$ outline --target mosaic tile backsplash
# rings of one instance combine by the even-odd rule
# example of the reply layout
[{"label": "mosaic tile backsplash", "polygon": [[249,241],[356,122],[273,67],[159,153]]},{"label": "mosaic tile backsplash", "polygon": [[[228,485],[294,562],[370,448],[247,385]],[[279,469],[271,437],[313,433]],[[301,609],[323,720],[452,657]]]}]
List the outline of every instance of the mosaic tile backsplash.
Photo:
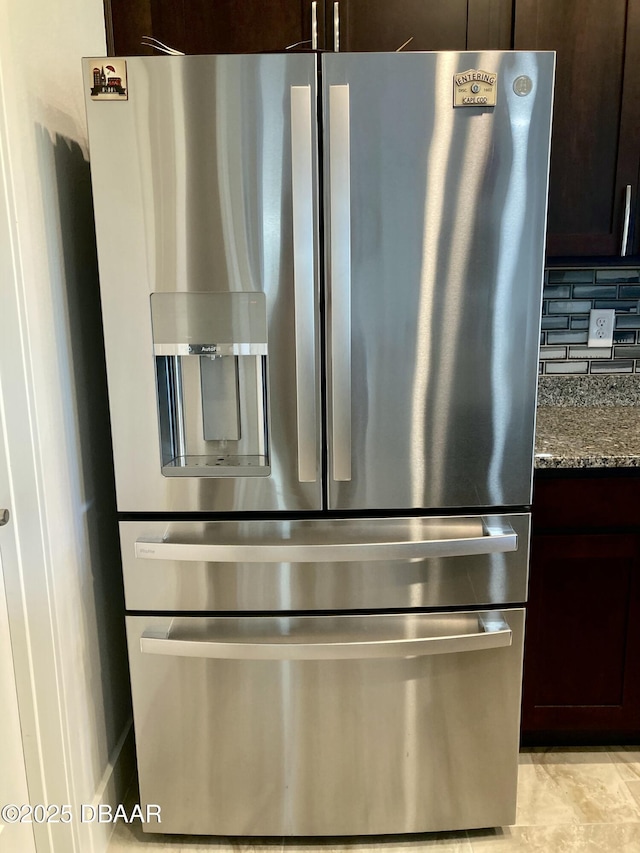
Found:
[{"label": "mosaic tile backsplash", "polygon": [[[545,272],[539,373],[547,375],[558,374],[620,374],[640,372],[640,270],[627,268],[583,269],[552,269]],[[606,348],[587,348],[589,312],[592,308],[614,309],[616,313],[613,346]]]}]

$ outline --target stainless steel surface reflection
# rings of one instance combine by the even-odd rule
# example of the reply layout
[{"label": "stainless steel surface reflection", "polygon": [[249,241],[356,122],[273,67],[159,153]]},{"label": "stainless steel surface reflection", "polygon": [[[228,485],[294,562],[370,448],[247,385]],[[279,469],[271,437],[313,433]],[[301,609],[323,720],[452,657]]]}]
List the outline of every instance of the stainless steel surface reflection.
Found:
[{"label": "stainless steel surface reflection", "polygon": [[344,610],[485,605],[526,601],[530,515],[514,513],[479,517],[283,520],[203,522],[120,522],[126,603],[129,610],[200,611],[231,611]]},{"label": "stainless steel surface reflection", "polygon": [[[329,387],[329,507],[338,509],[523,505],[530,503],[537,370],[554,62],[553,53],[450,53],[340,54],[322,56],[328,289]],[[452,108],[453,75],[469,68],[491,69],[499,78],[496,107]],[[518,97],[512,82],[524,73],[534,82],[530,95]],[[331,101],[347,89],[348,123]],[[350,206],[350,230],[344,229],[343,195]],[[339,174],[339,206],[332,180],[334,165]],[[345,178],[344,159],[351,164]]]},{"label": "stainless steel surface reflection", "polygon": [[[447,53],[128,57],[126,101],[87,100],[117,494],[120,528],[141,800],[162,806],[162,824],[145,824],[144,831],[226,835],[354,835],[436,831],[510,824],[515,817],[522,645],[527,583],[534,423],[554,56],[550,53]],[[498,75],[496,107],[453,108],[453,77],[471,68]],[[84,80],[101,79],[101,60],[87,60]],[[513,81],[527,77],[526,92]]]},{"label": "stainless steel surface reflection", "polygon": [[[321,132],[315,120],[318,91],[315,55],[132,57],[127,60],[129,96],[123,103],[87,101],[118,503],[121,512],[322,510],[322,478],[327,478],[329,509],[378,509],[525,506],[530,500],[554,56],[550,53],[500,52],[338,54],[322,56]],[[169,442],[158,438],[158,426],[174,422],[158,413],[149,299],[173,293],[264,294],[267,318],[265,392],[269,460],[260,462],[262,476],[250,476],[255,461],[216,477],[213,465],[185,464],[160,472]],[[496,107],[452,108],[453,75],[463,69],[486,66],[498,76]],[[323,425],[320,386],[320,338],[326,334],[327,416]],[[193,444],[197,405],[175,434]],[[320,218],[324,223],[326,282],[319,282]],[[323,134],[324,200],[319,200],[319,132]],[[513,80],[526,75],[533,90],[523,98],[514,92]],[[318,314],[322,293],[327,307],[324,331]],[[200,385],[186,370],[185,393]],[[326,471],[320,470],[324,443],[328,452]]]},{"label": "stainless steel surface reflection", "polygon": [[[310,117],[316,113],[316,56],[299,54],[243,56],[128,57],[128,101],[116,104],[87,100],[87,105],[118,509],[131,512],[302,510],[321,509],[321,442],[319,364],[318,126],[300,121],[300,98],[291,96],[302,89]],[[189,466],[188,476],[162,476],[162,457],[172,455],[166,441],[161,453],[152,330],[150,295],[158,292],[166,300],[174,294],[264,294],[267,319],[267,393],[269,449],[269,476],[217,476],[209,465]],[[200,414],[195,406],[185,414],[185,439],[194,443]],[[186,358],[185,394],[199,394],[199,377],[187,373],[194,365]],[[294,207],[292,149],[295,153],[295,176],[306,192]],[[305,289],[304,299],[294,299],[296,282]],[[95,61],[85,60],[85,74],[90,74]],[[212,344],[220,341],[196,340],[195,344]]]},{"label": "stainless steel surface reflection", "polygon": [[[173,616],[127,616],[142,802],[162,805],[162,825],[147,825],[149,832],[260,835],[334,835],[432,831],[513,823],[515,811],[521,663],[524,610],[502,610],[492,614],[405,615],[385,616],[383,629],[376,627],[378,616],[320,618],[322,641],[331,640],[332,630],[342,642],[393,636],[445,640],[451,635],[482,635],[481,618],[503,620],[512,634],[512,645],[383,659],[291,660],[244,660],[148,653],[141,651],[142,636],[171,636]],[[304,618],[276,620],[276,636],[318,642],[318,636],[304,626]],[[230,618],[230,627],[217,629],[227,640],[253,632],[253,640],[269,641],[268,627],[252,630],[247,619]],[[199,617],[181,617],[176,630],[203,642],[214,626]]]}]

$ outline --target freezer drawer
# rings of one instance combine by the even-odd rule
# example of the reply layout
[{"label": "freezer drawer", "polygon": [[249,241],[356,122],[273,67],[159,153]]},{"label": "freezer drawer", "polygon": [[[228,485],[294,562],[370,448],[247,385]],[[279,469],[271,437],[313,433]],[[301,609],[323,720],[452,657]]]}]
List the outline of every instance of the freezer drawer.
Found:
[{"label": "freezer drawer", "polygon": [[185,522],[149,521],[120,523],[126,602],[128,610],[163,611],[244,611],[343,610],[457,607],[517,604],[526,600],[530,516],[524,512],[499,515],[442,517]]},{"label": "freezer drawer", "polygon": [[515,817],[521,669],[524,610],[451,613],[283,617],[219,617],[127,616],[141,801],[161,806],[161,825],[145,824],[148,832],[238,835],[324,835],[420,832],[511,824]]}]

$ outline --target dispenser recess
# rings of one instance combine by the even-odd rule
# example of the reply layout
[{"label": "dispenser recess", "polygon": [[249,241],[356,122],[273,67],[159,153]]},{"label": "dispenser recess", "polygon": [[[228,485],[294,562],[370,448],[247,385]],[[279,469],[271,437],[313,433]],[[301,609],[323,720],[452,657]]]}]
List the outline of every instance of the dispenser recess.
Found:
[{"label": "dispenser recess", "polygon": [[270,472],[268,435],[267,330],[266,301],[264,293],[194,292],[156,292],[151,294],[151,312],[155,361],[162,474],[168,477],[183,476],[220,477],[267,476]]}]

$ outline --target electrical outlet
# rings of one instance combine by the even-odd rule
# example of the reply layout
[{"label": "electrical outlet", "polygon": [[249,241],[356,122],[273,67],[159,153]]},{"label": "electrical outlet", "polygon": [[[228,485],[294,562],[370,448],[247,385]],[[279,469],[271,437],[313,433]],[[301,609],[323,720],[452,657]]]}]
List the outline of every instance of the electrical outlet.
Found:
[{"label": "electrical outlet", "polygon": [[608,309],[592,309],[590,313],[588,341],[588,347],[611,347],[613,342],[613,334],[615,318],[615,311]]}]

